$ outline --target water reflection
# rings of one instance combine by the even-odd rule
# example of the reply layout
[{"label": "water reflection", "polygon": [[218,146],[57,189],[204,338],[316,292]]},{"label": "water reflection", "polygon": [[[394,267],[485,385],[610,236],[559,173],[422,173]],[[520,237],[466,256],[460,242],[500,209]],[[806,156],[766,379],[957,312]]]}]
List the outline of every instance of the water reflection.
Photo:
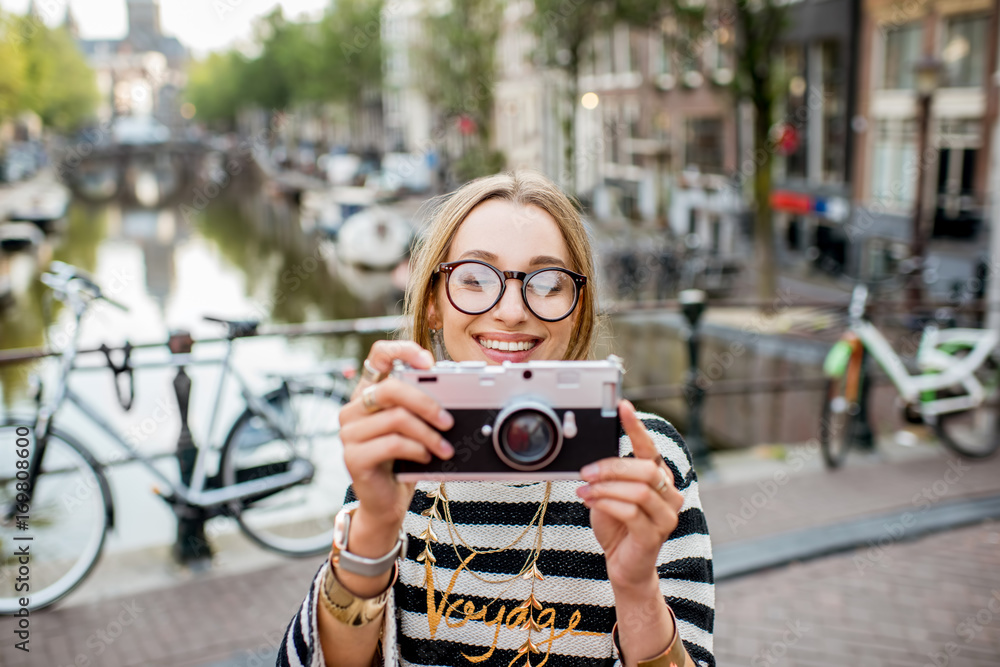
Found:
[{"label": "water reflection", "polygon": [[[324,244],[302,231],[293,202],[268,195],[263,185],[249,177],[235,179],[200,211],[192,207],[147,208],[113,202],[95,204],[73,201],[64,233],[47,239],[53,258],[78,266],[93,274],[109,295],[132,308],[127,316],[90,317],[84,324],[84,344],[165,341],[169,329],[187,327],[197,336],[217,335],[218,330],[201,322],[204,314],[290,323],[382,315],[400,311],[402,292],[397,288],[380,286],[380,298],[357,297],[346,282],[331,273]],[[36,280],[14,306],[0,312],[0,348],[43,347],[45,329],[68,323],[70,314],[62,312],[60,303],[49,300],[46,289]],[[0,365],[0,378],[6,407],[27,395],[28,367]],[[359,354],[378,336],[350,341],[327,339],[312,342],[318,355]],[[387,276],[371,275],[372,282],[385,282]]]}]

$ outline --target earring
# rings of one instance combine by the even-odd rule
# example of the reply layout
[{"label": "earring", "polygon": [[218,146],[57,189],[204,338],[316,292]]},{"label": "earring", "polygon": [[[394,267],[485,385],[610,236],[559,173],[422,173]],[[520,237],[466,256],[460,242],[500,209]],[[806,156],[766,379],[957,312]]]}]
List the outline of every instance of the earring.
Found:
[{"label": "earring", "polygon": [[444,345],[443,329],[432,329],[430,331],[430,336],[433,353],[436,361],[448,360],[448,362],[452,360],[447,351]]}]

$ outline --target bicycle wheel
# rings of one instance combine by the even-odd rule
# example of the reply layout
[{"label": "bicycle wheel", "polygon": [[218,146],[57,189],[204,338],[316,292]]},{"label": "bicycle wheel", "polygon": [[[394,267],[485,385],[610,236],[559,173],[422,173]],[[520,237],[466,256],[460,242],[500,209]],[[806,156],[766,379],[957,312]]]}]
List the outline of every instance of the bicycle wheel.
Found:
[{"label": "bicycle wheel", "polygon": [[[19,598],[27,597],[29,610],[42,609],[64,597],[86,578],[98,560],[109,525],[113,522],[111,495],[106,479],[92,455],[70,436],[53,430],[49,435],[39,472],[36,476],[26,521],[20,525],[13,504],[19,491],[15,461],[22,460],[12,456],[0,456],[0,614],[16,613],[21,607]],[[28,563],[21,563],[15,553],[26,546],[28,550]],[[31,426],[29,421],[6,421],[3,426]],[[30,540],[14,539],[29,536]]]},{"label": "bicycle wheel", "polygon": [[860,435],[864,425],[862,421],[862,401],[866,400],[868,376],[862,371],[860,382],[860,389],[852,400],[847,397],[847,375],[828,380],[822,411],[820,426],[820,440],[823,457],[828,468],[836,468],[842,465],[856,438]]},{"label": "bicycle wheel", "polygon": [[246,535],[264,548],[289,556],[314,556],[328,551],[332,542],[333,518],[342,505],[343,493],[337,493],[337,488],[346,488],[348,479],[339,434],[339,411],[347,399],[329,389],[306,384],[294,384],[270,393],[264,398],[296,433],[292,442],[282,439],[276,428],[263,417],[246,410],[236,421],[227,438],[222,452],[221,479],[225,486],[286,471],[294,459],[306,459],[316,470],[310,480],[276,492],[231,503],[230,509]]},{"label": "bicycle wheel", "polygon": [[983,403],[975,408],[958,412],[940,414],[935,425],[935,430],[942,444],[963,457],[974,459],[986,458],[996,453],[1000,446],[1000,371],[995,363],[988,359],[975,374],[984,387],[985,395]]}]

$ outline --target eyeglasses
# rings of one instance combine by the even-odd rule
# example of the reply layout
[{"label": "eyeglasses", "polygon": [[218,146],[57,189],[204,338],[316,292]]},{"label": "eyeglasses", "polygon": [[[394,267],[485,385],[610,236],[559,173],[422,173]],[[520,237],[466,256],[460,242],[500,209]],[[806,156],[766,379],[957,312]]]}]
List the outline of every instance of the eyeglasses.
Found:
[{"label": "eyeglasses", "polygon": [[478,315],[491,310],[502,298],[506,288],[506,281],[510,279],[520,280],[522,297],[529,311],[538,319],[549,322],[559,321],[569,316],[578,304],[580,291],[587,284],[587,277],[563,268],[547,267],[528,273],[516,271],[502,271],[487,263],[476,259],[440,263],[434,273],[446,274],[446,293],[451,304],[458,310],[469,315]]}]

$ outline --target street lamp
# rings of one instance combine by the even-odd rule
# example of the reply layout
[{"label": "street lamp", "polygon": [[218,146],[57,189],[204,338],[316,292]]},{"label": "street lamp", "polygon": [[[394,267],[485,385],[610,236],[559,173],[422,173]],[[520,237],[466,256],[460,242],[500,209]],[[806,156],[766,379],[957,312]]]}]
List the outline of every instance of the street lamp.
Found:
[{"label": "street lamp", "polygon": [[922,277],[925,242],[925,186],[926,181],[925,170],[929,165],[926,158],[929,133],[932,100],[935,92],[939,86],[942,62],[932,55],[924,55],[914,66],[918,113],[917,182],[915,208],[912,224],[911,257],[913,273],[910,280],[909,297],[911,314],[920,305],[922,298]]}]

